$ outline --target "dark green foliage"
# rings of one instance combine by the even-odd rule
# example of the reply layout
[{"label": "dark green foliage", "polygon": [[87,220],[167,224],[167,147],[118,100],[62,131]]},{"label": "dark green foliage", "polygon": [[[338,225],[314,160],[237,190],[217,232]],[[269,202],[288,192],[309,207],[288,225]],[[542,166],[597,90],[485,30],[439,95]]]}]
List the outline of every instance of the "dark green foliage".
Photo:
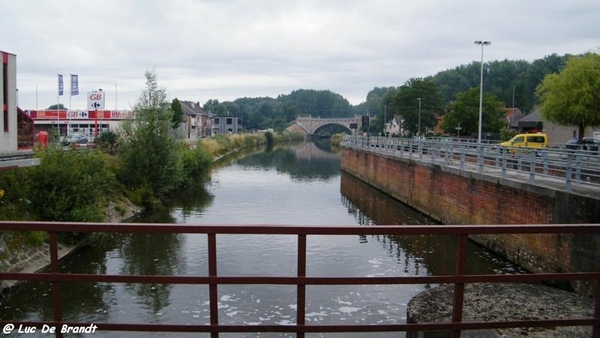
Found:
[{"label": "dark green foliage", "polygon": [[[506,107],[518,107],[525,113],[530,112],[536,102],[535,90],[547,74],[557,73],[564,68],[566,61],[571,55],[558,56],[556,53],[530,63],[523,60],[509,60],[484,62],[484,92],[490,93],[497,97],[499,101],[504,103]],[[473,62],[467,65],[463,65],[437,73],[430,78],[437,84],[446,103],[456,100],[458,93],[464,92],[474,87],[479,87],[481,73],[480,62]]]},{"label": "dark green foliage", "polygon": [[114,175],[107,168],[104,154],[99,152],[89,151],[64,150],[60,148],[50,147],[40,153],[41,163],[38,167],[29,168],[27,195],[32,218],[37,220],[52,221],[98,222],[103,220],[102,202],[111,192],[115,184]]},{"label": "dark green foliage", "polygon": [[67,109],[62,103],[60,104],[54,104],[48,107],[47,109],[50,110],[65,110]]},{"label": "dark green foliage", "polygon": [[273,133],[269,132],[267,132],[266,134],[265,132],[266,144],[267,142],[267,147],[272,147],[274,143],[274,138]]},{"label": "dark green foliage", "polygon": [[172,114],[165,103],[166,95],[166,89],[158,87],[155,73],[148,71],[146,75],[146,88],[142,93],[135,108],[136,114],[135,120],[126,121],[122,127],[122,137],[118,154],[122,163],[118,178],[130,190],[142,189],[146,207],[155,207],[154,199],[163,198],[178,187],[182,174],[181,149],[180,140],[174,139],[171,132]]},{"label": "dark green foliage", "polygon": [[30,180],[28,174],[30,168],[26,168],[21,170],[0,170],[0,220],[26,220],[31,219],[30,215],[29,204],[27,198],[27,189]]},{"label": "dark green foliage", "polygon": [[190,186],[206,180],[212,158],[201,149],[190,150],[181,140],[175,137],[171,130],[174,122],[173,118],[178,101],[174,100],[170,110],[165,102],[166,90],[157,86],[156,75],[152,72],[146,72],[146,88],[142,93],[135,108],[136,118],[123,124],[122,129],[122,137],[119,148],[118,157],[121,161],[118,174],[118,178],[127,188],[129,198],[134,202],[150,209],[158,209],[169,194],[180,188]]},{"label": "dark green foliage", "polygon": [[179,187],[184,188],[198,186],[203,184],[209,179],[209,171],[213,160],[211,155],[202,147],[195,147],[192,149],[184,149],[182,158],[183,162],[183,170],[182,181]]},{"label": "dark green foliage", "polygon": [[111,131],[105,131],[98,136],[95,142],[97,150],[98,149],[105,153],[113,155],[116,154],[118,147],[118,136],[115,132]]},{"label": "dark green foliage", "polygon": [[173,129],[177,129],[182,121],[183,117],[183,110],[180,101],[176,98],[172,101],[171,105],[172,119],[172,127]]},{"label": "dark green foliage", "polygon": [[181,172],[180,150],[179,142],[172,138],[170,132],[170,117],[163,115],[164,111],[153,109],[137,111],[137,119],[132,123],[125,124],[123,130],[123,137],[118,154],[122,163],[118,178],[129,188],[145,187],[153,196],[163,197],[171,191],[177,188]]},{"label": "dark green foliage", "polygon": [[[460,135],[467,135],[477,137],[479,126],[479,88],[473,88],[467,92],[459,93],[456,101],[450,105],[449,109],[445,116],[441,127],[446,132],[450,134],[455,134],[459,122],[462,129]],[[503,119],[504,113],[503,106],[493,95],[484,93],[483,99],[482,122],[482,133],[499,133],[506,123]]]},{"label": "dark green foliage", "polygon": [[579,130],[578,135],[581,140],[587,127],[593,127],[600,126],[600,116],[599,112],[600,104],[600,54],[589,53],[582,56],[569,58],[565,68],[560,73],[547,75],[537,90],[541,103],[541,110],[542,116],[551,121],[564,125],[577,126]]},{"label": "dark green foliage", "polygon": [[204,111],[209,111],[217,116],[233,116],[242,118],[244,129],[249,130],[261,130],[272,128],[279,131],[285,129],[298,115],[320,117],[325,118],[336,117],[353,116],[349,102],[340,95],[330,91],[304,90],[297,90],[287,95],[281,95],[275,99],[267,97],[251,98],[239,98],[232,102],[220,102],[216,100],[209,100],[203,106]]},{"label": "dark green foliage", "polygon": [[315,117],[319,116],[323,118],[342,117],[350,116],[350,105],[348,101],[340,95],[327,90],[320,90],[322,91],[300,89],[292,92],[288,95],[283,95],[278,97],[278,101],[282,102],[286,102],[297,108],[299,114],[308,115]]},{"label": "dark green foliage", "polygon": [[439,113],[443,111],[443,100],[436,84],[430,79],[413,78],[409,80],[403,85],[398,90],[394,97],[395,108],[399,114],[403,116],[405,129],[411,132],[413,135],[417,133],[419,122],[419,98],[421,102],[420,127],[421,133],[424,135],[427,128],[433,129],[437,123],[434,113]]},{"label": "dark green foliage", "polygon": [[367,100],[364,104],[365,111],[358,115],[368,115],[376,118],[371,120],[368,128],[363,128],[375,135],[383,132],[385,121],[390,121],[397,112],[394,100],[394,96],[398,93],[398,88],[394,87],[386,87],[382,88],[376,87],[367,94]]}]

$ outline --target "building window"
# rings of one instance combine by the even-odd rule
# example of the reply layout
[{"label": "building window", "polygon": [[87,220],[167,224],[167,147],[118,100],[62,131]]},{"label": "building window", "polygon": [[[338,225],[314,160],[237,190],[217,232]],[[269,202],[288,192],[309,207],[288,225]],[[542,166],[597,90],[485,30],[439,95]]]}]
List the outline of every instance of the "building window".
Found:
[{"label": "building window", "polygon": [[218,125],[220,124],[220,118],[215,118],[214,121],[215,124]]},{"label": "building window", "polygon": [[9,127],[8,96],[8,62],[7,57],[3,52],[3,63],[2,67],[3,71],[2,70],[3,78],[3,115],[4,131],[7,132],[9,131]]},{"label": "building window", "polygon": [[231,118],[227,118],[226,120],[226,124],[229,125],[231,125],[233,123],[233,119]]}]

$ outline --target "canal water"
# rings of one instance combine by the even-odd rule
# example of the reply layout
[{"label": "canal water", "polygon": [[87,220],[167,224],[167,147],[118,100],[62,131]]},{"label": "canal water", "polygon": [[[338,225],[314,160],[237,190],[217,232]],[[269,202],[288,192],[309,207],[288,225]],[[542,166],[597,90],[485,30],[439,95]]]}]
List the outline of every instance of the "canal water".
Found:
[{"label": "canal water", "polygon": [[[211,182],[203,188],[184,192],[173,199],[166,211],[143,215],[131,221],[138,222],[205,224],[264,224],[365,226],[435,224],[433,220],[413,210],[346,174],[341,172],[339,154],[323,146],[308,143],[300,145],[280,147],[230,159],[213,172]],[[307,243],[307,276],[407,276],[448,274],[453,272],[455,239],[424,236],[412,237],[390,236],[309,236]],[[209,324],[208,286],[91,283],[63,284],[63,316],[65,321],[135,323]],[[108,235],[61,261],[61,270],[76,273],[131,274],[208,276],[206,235],[184,234],[162,235]],[[390,324],[406,322],[406,307],[411,297],[433,285],[377,286],[307,286],[306,324]],[[219,276],[296,276],[296,236],[238,235],[218,235],[217,239]],[[296,315],[296,286],[253,286],[219,285],[219,319],[221,324],[294,324]],[[6,320],[52,321],[51,291],[45,283],[29,283],[0,299],[0,319]],[[469,251],[469,273],[515,272],[518,268],[473,244]],[[205,334],[98,332],[89,337],[210,337]],[[404,333],[360,333],[356,334],[308,334],[307,337],[403,337]],[[223,334],[222,337],[295,337],[284,333]]]}]

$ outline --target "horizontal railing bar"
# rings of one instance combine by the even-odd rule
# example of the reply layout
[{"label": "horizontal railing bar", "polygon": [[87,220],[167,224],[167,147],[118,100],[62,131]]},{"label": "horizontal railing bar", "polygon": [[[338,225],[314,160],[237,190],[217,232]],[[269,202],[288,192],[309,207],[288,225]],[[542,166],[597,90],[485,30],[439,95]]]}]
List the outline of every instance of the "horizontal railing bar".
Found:
[{"label": "horizontal railing bar", "polygon": [[[188,233],[207,234],[214,239],[216,234],[231,235],[294,235],[300,238],[304,235],[393,235],[403,236],[424,235],[438,236],[443,235],[506,234],[542,234],[546,233],[587,234],[600,233],[600,224],[504,225],[437,225],[364,227],[352,226],[249,225],[201,225],[114,223],[62,223],[1,221],[0,231],[10,230],[19,231],[44,231],[53,236],[60,232],[109,233]],[[238,285],[356,285],[421,284],[497,283],[559,281],[570,280],[600,280],[600,272],[594,272],[482,275],[414,276],[376,277],[355,277],[255,276],[246,277],[230,276],[217,276],[216,271],[209,276],[116,275],[86,274],[63,274],[56,271],[46,273],[0,273],[0,279],[56,282],[85,282],[174,284],[215,285],[231,284]],[[520,327],[544,327],[593,325],[596,331],[600,323],[597,315],[591,318],[571,318],[516,321],[482,322],[464,322],[372,325],[218,325],[218,321],[205,325],[151,324],[94,324],[99,330],[189,332],[212,332],[211,336],[217,336],[221,332],[295,332],[302,336],[309,332],[373,332],[396,331],[452,331]],[[63,318],[55,316],[54,323],[80,327],[93,324],[60,322]],[[50,323],[16,322],[12,324],[42,325]],[[56,247],[50,250],[56,252]]]},{"label": "horizontal railing bar", "polygon": [[468,234],[528,234],[551,233],[600,233],[600,226],[596,224],[539,224],[533,225],[525,224],[503,225],[415,225],[391,226],[382,225],[377,227],[343,226],[259,225],[204,225],[170,224],[105,223],[91,223],[65,222],[61,223],[0,221],[0,231],[22,231],[75,232],[136,233],[175,233],[218,234],[240,234],[297,235],[301,234],[310,235],[445,235]]},{"label": "horizontal railing bar", "polygon": [[463,283],[504,283],[558,281],[573,280],[600,280],[600,272],[550,273],[513,274],[491,275],[455,275],[421,276],[371,277],[287,277],[265,276],[242,277],[232,276],[227,277],[223,276],[212,277],[194,276],[131,275],[117,275],[44,273],[8,273],[0,272],[0,280],[44,281],[51,282],[89,282],[155,284],[222,284],[285,285],[295,285],[299,284],[314,285],[377,285],[400,284],[440,284]]},{"label": "horizontal railing bar", "polygon": [[97,330],[116,331],[177,332],[218,332],[223,333],[246,332],[304,332],[308,333],[329,332],[387,332],[420,331],[472,330],[526,327],[587,326],[600,324],[600,319],[586,318],[576,317],[578,318],[510,321],[484,322],[470,322],[452,323],[448,322],[438,323],[383,324],[379,325],[355,325],[351,324],[345,325],[292,325],[214,325],[158,324],[106,323],[60,322],[36,322],[0,321],[0,327],[8,324],[33,326],[40,328],[44,325],[52,326],[60,328],[64,325],[83,327],[95,325]]}]

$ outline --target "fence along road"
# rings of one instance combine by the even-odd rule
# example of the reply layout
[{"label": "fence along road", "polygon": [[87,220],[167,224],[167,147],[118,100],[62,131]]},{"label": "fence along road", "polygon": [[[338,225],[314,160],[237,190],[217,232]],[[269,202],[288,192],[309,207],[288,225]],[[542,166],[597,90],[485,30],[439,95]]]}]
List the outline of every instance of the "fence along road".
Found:
[{"label": "fence along road", "polygon": [[598,152],[552,148],[536,149],[505,147],[490,143],[479,144],[468,141],[445,138],[419,139],[380,137],[346,136],[342,143],[344,147],[382,154],[395,157],[412,159],[422,162],[457,168],[463,171],[470,171],[495,176],[504,179],[511,179],[560,190],[564,190],[600,199],[600,157]]}]

